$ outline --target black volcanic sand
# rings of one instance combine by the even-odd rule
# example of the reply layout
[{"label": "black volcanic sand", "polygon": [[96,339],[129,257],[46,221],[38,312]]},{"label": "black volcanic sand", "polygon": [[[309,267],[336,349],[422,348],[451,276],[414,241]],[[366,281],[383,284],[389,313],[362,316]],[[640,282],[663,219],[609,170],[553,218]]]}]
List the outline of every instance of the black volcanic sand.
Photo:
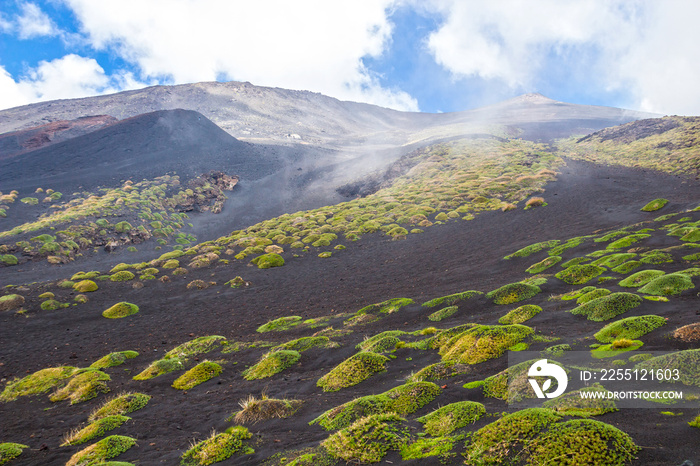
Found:
[{"label": "black volcanic sand", "polygon": [[[563,239],[651,219],[661,214],[695,207],[700,197],[700,183],[646,171],[569,161],[558,180],[548,185],[544,194],[549,206],[526,211],[488,212],[469,222],[459,221],[433,227],[399,242],[380,235],[368,235],[327,259],[319,259],[313,252],[297,259],[286,253],[287,266],[262,271],[238,262],[190,272],[185,278],[173,277],[172,283],[146,281],[143,289],[132,289],[129,283],[99,282],[100,290],[89,294],[89,303],[56,311],[39,311],[37,295],[46,288],[68,301],[69,291],[46,285],[32,285],[26,318],[7,312],[0,314],[0,378],[3,382],[48,367],[63,365],[86,366],[111,351],[137,350],[140,356],[108,371],[112,395],[125,390],[144,392],[154,397],[144,409],[128,415],[134,419],[112,433],[135,437],[139,444],[117,459],[147,464],[176,464],[193,439],[202,439],[233,424],[225,419],[238,409],[238,401],[250,394],[300,398],[307,401],[293,417],[248,426],[258,440],[255,455],[234,457],[220,464],[259,464],[273,453],[316,445],[330,433],[307,423],[324,411],[356,397],[382,392],[400,384],[410,373],[439,360],[437,352],[400,349],[388,364],[389,370],[351,388],[324,394],[315,382],[332,367],[355,352],[354,347],[362,339],[388,329],[416,330],[434,324],[425,318],[431,312],[419,305],[427,299],[469,289],[485,291],[525,278],[525,267],[543,258],[539,255],[505,262],[501,257],[531,243],[551,239]],[[256,334],[255,329],[266,321],[285,315],[316,317],[342,312],[353,312],[365,305],[396,297],[412,297],[417,303],[342,338],[343,347],[334,350],[312,349],[303,353],[300,363],[269,379],[245,381],[239,373],[257,360],[266,349],[260,348],[222,355],[217,351],[198,358],[226,359],[222,375],[184,393],[169,387],[180,372],[168,374],[149,381],[134,381],[130,378],[177,345],[201,335],[222,335],[234,341],[271,340],[282,342],[314,333],[314,329]],[[16,464],[29,465],[63,464],[85,445],[59,448],[63,434],[86,422],[88,413],[110,395],[72,406],[66,402],[50,403],[47,394],[0,404],[1,441],[30,444]],[[698,461],[697,431],[686,425],[697,413],[684,411],[683,416],[662,416],[658,410],[624,410],[596,418],[627,431],[642,448],[636,465],[678,465],[687,459]],[[546,300],[546,296],[569,291],[572,287],[552,278],[538,297],[545,311],[527,323],[540,331],[563,337],[561,342],[575,343],[604,326],[566,313],[572,304]],[[419,416],[448,403],[468,399],[483,402],[491,414],[506,410],[505,403],[483,398],[479,389],[465,390],[463,384],[492,374],[505,367],[505,357],[479,365],[476,373],[437,382],[445,387],[439,398],[411,416]],[[654,313],[671,318],[663,332],[696,321],[696,290],[690,290],[666,303],[644,302],[634,314]],[[436,325],[443,328],[470,322],[494,324],[511,307],[494,305],[482,297],[460,303],[458,313]],[[100,313],[119,300],[138,304],[142,312],[124,319],[107,320]],[[644,350],[669,349],[670,342],[660,331],[645,338]],[[640,207],[655,197],[667,197],[671,203],[658,213],[639,212]],[[251,287],[234,290],[220,285],[239,274],[253,283]],[[186,290],[185,285],[195,278],[217,281],[218,285],[204,290]],[[23,282],[38,281],[42,276],[23,275]],[[420,460],[403,464],[440,464],[436,461]],[[493,419],[483,417],[473,428],[479,428]],[[390,453],[385,460],[399,462],[397,453]],[[462,464],[459,454],[453,461]]]}]

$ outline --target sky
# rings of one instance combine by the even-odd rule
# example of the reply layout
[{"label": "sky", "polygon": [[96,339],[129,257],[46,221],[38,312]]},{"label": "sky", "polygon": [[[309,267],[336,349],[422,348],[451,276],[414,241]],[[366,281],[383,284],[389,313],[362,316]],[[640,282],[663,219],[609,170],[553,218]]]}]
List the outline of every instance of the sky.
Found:
[{"label": "sky", "polygon": [[163,84],[168,85],[207,81],[247,81],[257,85],[318,92],[343,100],[365,102],[405,111],[452,112],[488,105],[532,91],[560,101],[627,108],[665,114],[700,115],[700,29],[696,25],[700,12],[700,2],[689,0],[175,0],[0,0],[0,109],[49,100],[90,96]]}]

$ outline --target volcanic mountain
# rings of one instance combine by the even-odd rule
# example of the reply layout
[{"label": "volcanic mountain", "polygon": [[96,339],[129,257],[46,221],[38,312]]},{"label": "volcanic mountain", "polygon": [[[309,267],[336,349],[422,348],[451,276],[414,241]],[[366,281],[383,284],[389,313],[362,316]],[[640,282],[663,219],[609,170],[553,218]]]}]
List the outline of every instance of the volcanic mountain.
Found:
[{"label": "volcanic mountain", "polygon": [[[613,108],[571,105],[531,93],[487,108],[442,115],[404,113],[303,92],[255,87],[246,83],[206,83],[138,90],[109,96],[42,103],[0,112],[4,158],[0,157],[0,463],[35,465],[122,464],[336,465],[378,462],[397,464],[556,464],[677,465],[698,462],[697,442],[700,344],[696,306],[700,268],[700,185],[697,180],[700,117],[657,117]],[[686,393],[690,404],[640,400],[631,409],[618,400],[583,399],[580,393],[658,387],[604,379],[581,389],[573,383],[582,368],[597,374],[679,373],[673,389]],[[562,364],[571,377],[571,392],[542,404],[527,389],[529,363],[544,359]],[[108,115],[105,124],[71,133],[50,129],[93,115]],[[573,353],[581,359],[575,365],[556,359]],[[509,357],[526,355],[527,364],[509,365]],[[525,410],[513,404],[522,398],[538,407]],[[507,392],[508,382],[523,392]]]}]

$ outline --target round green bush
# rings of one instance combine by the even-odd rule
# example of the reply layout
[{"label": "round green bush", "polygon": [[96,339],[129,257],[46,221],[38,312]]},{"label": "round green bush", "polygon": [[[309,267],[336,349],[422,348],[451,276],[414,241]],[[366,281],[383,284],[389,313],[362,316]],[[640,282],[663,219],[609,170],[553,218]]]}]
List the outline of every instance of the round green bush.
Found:
[{"label": "round green bush", "polygon": [[643,299],[637,295],[631,293],[622,292],[615,293],[595,299],[579,306],[571,311],[572,314],[586,316],[588,320],[597,321],[603,321],[611,319],[614,317],[638,306],[642,303]]},{"label": "round green bush", "polygon": [[250,261],[255,265],[257,265],[259,269],[264,269],[283,266],[285,263],[283,257],[278,254],[274,253],[269,253],[257,257]]},{"label": "round green bush", "polygon": [[94,281],[90,280],[83,280],[78,282],[73,285],[73,289],[74,289],[80,293],[92,292],[98,290],[98,285]]},{"label": "round green bush", "polygon": [[493,300],[494,303],[502,305],[515,303],[532,297],[539,293],[542,290],[537,286],[519,282],[520,283],[515,283],[509,284],[487,293],[486,297]]},{"label": "round green bush", "polygon": [[605,272],[605,268],[599,266],[587,264],[581,265],[573,265],[561,271],[555,275],[555,277],[571,285],[583,284]]},{"label": "round green bush", "polygon": [[111,275],[110,280],[114,282],[128,281],[134,279],[135,277],[134,273],[131,272],[127,270],[123,270],[118,272]]},{"label": "round green bush", "polygon": [[695,288],[692,279],[686,275],[678,273],[672,273],[655,278],[642,287],[638,289],[638,292],[651,295],[660,296],[676,295],[681,293],[686,290]]},{"label": "round green bush", "polygon": [[129,316],[139,312],[139,308],[137,305],[126,302],[120,302],[105,310],[102,314],[104,317],[112,319],[121,318]]}]

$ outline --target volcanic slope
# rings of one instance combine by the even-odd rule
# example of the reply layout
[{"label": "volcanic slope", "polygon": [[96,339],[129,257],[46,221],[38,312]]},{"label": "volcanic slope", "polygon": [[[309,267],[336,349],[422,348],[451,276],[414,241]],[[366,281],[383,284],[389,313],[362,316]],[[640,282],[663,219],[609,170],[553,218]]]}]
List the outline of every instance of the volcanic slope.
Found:
[{"label": "volcanic slope", "polygon": [[[593,451],[573,457],[582,464],[675,464],[697,460],[695,410],[667,407],[633,410],[591,409],[594,421],[547,409],[503,415],[508,406],[485,381],[506,368],[505,350],[516,345],[548,354],[564,346],[588,352],[599,342],[594,336],[607,324],[626,317],[657,316],[648,332],[631,336],[645,345],[619,354],[626,361],[644,351],[697,349],[692,329],[674,331],[695,323],[698,210],[700,187],[695,180],[646,170],[566,160],[526,142],[485,139],[430,147],[412,171],[364,199],[271,219],[244,230],[142,263],[121,264],[52,281],[4,287],[0,317],[3,441],[23,445],[17,464],[64,464],[103,439],[116,460],[139,464],[206,464],[202,451],[226,464],[332,464],[373,460],[410,464],[461,464],[487,450],[494,463],[536,464],[553,460],[541,446],[563,441],[574,452],[594,444]],[[580,307],[568,299],[587,286],[630,295],[625,311],[602,322],[571,311]],[[136,392],[121,401],[131,407],[109,412],[116,417],[80,432],[102,415],[92,411],[120,392]],[[659,270],[662,281],[648,288],[623,286],[622,282],[638,271]],[[697,391],[698,379],[693,371],[687,391]],[[446,412],[433,412],[449,405],[447,420],[433,422]],[[634,264],[618,269],[619,256]],[[517,310],[527,303],[543,310]],[[541,276],[528,272],[542,267]]]}]

